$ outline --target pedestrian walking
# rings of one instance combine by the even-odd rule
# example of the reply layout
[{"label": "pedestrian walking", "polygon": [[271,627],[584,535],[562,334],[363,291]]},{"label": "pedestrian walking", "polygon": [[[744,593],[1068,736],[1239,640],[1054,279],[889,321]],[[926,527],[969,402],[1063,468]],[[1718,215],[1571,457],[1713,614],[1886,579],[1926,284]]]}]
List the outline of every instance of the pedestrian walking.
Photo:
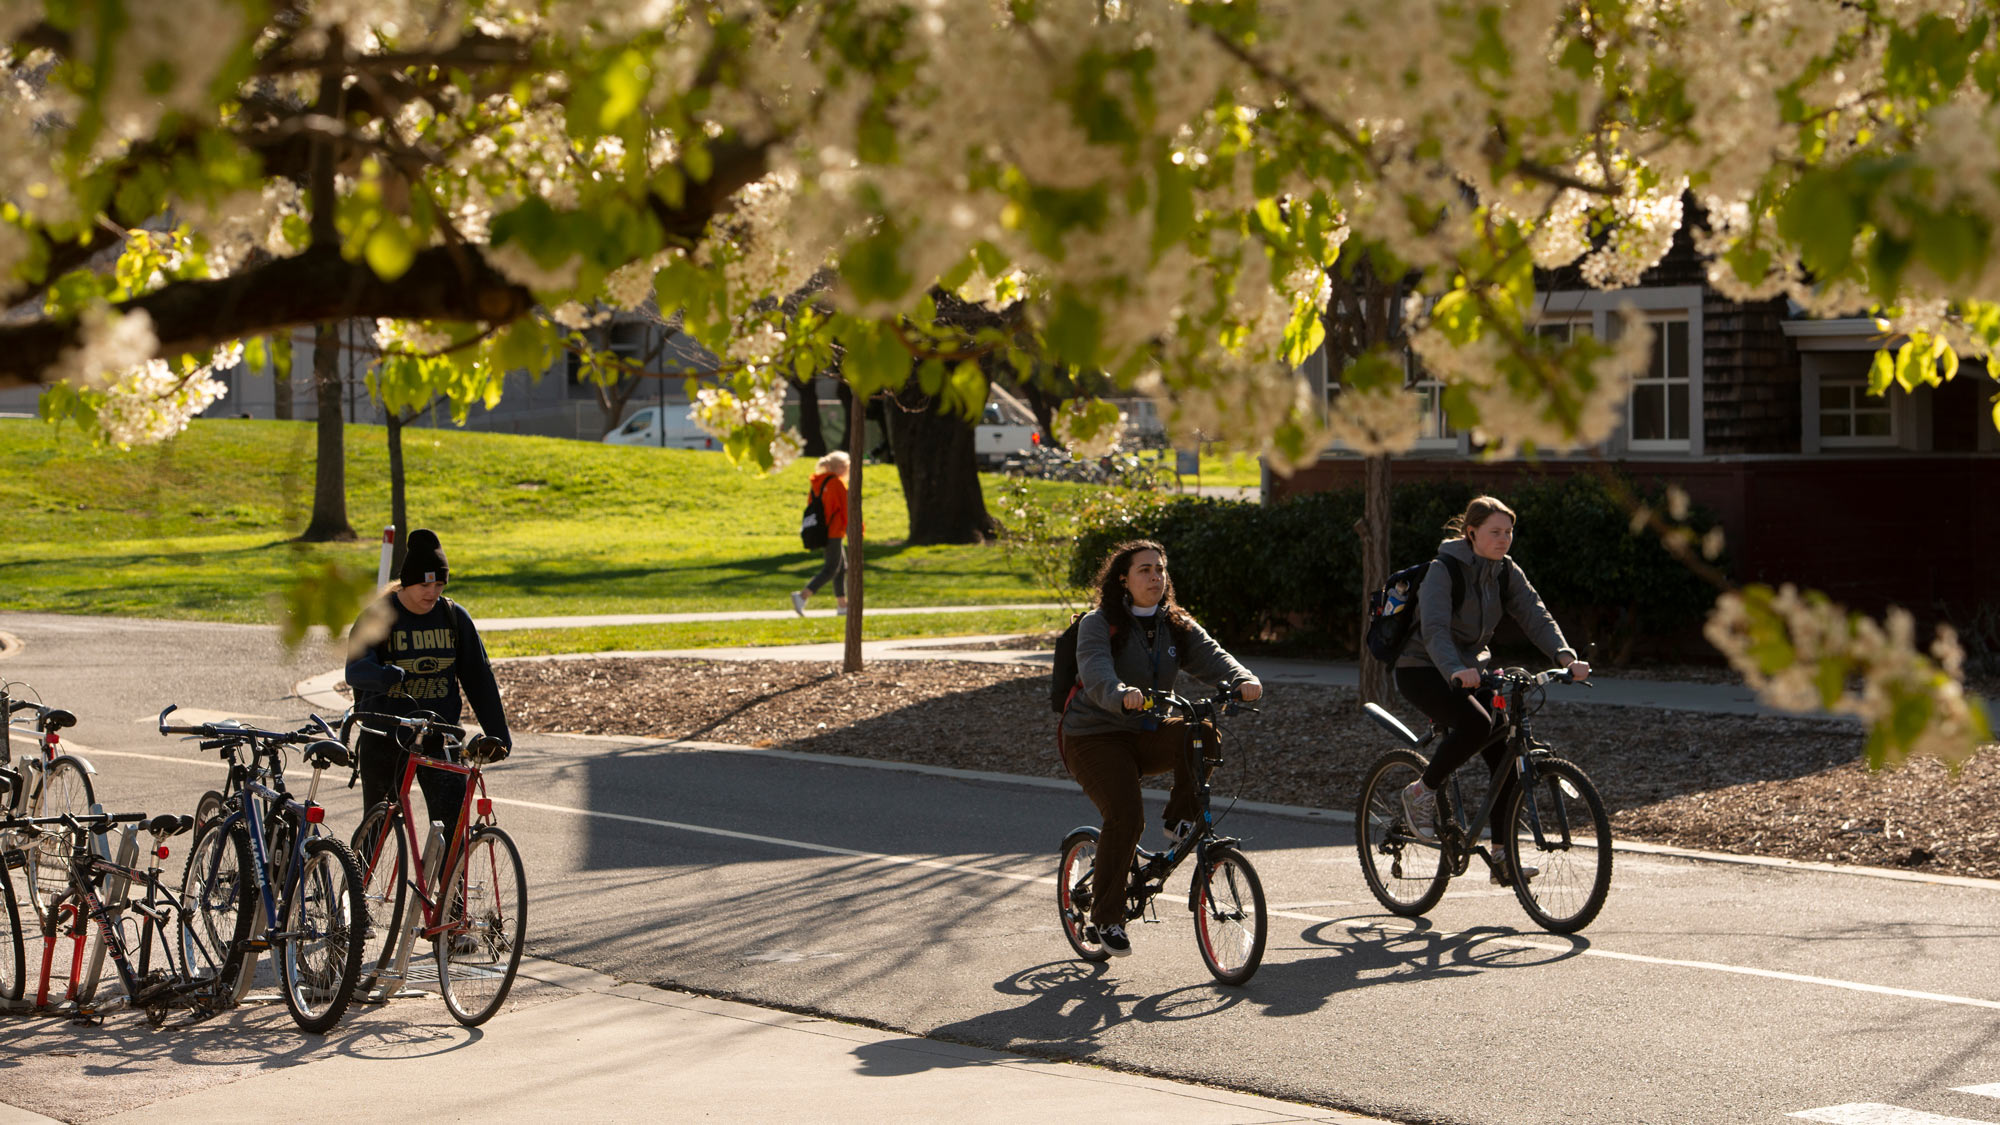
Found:
[{"label": "pedestrian walking", "polygon": [[837,616],[847,613],[845,590],[846,566],[844,543],[847,520],[847,478],[850,467],[849,454],[836,450],[820,458],[809,486],[809,497],[801,527],[802,542],[809,548],[818,545],[824,554],[824,562],[819,572],[801,589],[791,593],[790,600],[796,614],[803,616],[807,601],[831,580],[834,586]]}]

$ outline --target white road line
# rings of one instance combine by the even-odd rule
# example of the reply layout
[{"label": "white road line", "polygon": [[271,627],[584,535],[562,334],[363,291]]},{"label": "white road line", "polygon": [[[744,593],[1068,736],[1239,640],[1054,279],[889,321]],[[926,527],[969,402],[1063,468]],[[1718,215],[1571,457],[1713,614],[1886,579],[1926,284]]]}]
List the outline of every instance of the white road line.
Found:
[{"label": "white road line", "polygon": [[[1041,883],[1053,888],[1057,881],[1045,875],[1031,875],[929,859],[919,859],[913,855],[894,855],[749,833],[673,821],[583,809],[496,797],[494,804],[544,811],[653,827],[795,849],[909,867],[923,867],[932,871],[955,871],[961,875],[979,875],[1021,883]],[[1640,953],[1617,953],[1608,949],[1577,949],[1572,945],[1488,936],[1488,940],[1519,949],[1534,949],[1648,965],[1722,973],[1836,989],[1935,1003],[2000,1010],[2000,1001],[1899,989],[1885,985],[1865,985],[1859,981],[1837,981],[1831,977],[1809,977],[1803,973],[1783,973],[1777,969],[1751,969],[1745,965],[1723,965],[1714,961],[1684,961],[1670,957],[1649,957]],[[1331,919],[1284,909],[1273,909],[1267,913],[1275,919],[1290,919],[1311,925],[1339,925],[1350,931],[1370,931],[1383,928],[1379,918],[1366,921]],[[1432,930],[1432,937],[1443,939],[1457,936]]]},{"label": "white road line", "polygon": [[1836,1125],[1996,1125],[1993,1122],[1940,1115],[1881,1103],[1853,1103],[1792,1113],[1786,1116]]},{"label": "white road line", "polygon": [[[990,877],[1021,883],[1055,885],[1054,877],[1036,876],[910,856],[892,855],[654,818],[497,797],[494,803],[555,813],[645,825],[904,866]],[[1574,945],[1488,937],[1492,941],[1515,947],[1638,963],[1754,977],[1929,1002],[2000,1010],[2000,1001],[1925,992],[1765,969],[1619,952],[1592,947],[1579,950]],[[1379,918],[1360,923],[1274,908],[1268,915],[1316,925],[1337,924],[1352,931],[1381,929]],[[91,753],[191,765],[213,765],[202,761],[140,753],[97,750]],[[1951,1125],[1962,1118],[1909,1118],[1906,1125]],[[1905,1125],[1903,1120],[1881,1119],[1886,1123]],[[1862,1125],[1874,1125],[1871,1120],[1855,1119]],[[1455,936],[1435,931],[1433,937]]]},{"label": "white road line", "polygon": [[2000,1083],[1951,1088],[1956,1092],[1991,1098],[2000,1098]]}]

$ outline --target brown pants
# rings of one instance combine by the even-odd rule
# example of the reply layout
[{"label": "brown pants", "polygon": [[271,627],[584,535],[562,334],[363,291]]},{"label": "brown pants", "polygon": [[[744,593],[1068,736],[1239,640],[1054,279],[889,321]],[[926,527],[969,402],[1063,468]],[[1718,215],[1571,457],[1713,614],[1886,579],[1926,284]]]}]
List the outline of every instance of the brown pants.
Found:
[{"label": "brown pants", "polygon": [[1207,724],[1192,728],[1184,719],[1166,719],[1154,731],[1131,731],[1066,738],[1066,760],[1071,773],[1099,811],[1103,820],[1093,875],[1091,921],[1097,927],[1124,922],[1128,875],[1144,828],[1140,777],[1173,772],[1174,779],[1163,823],[1168,826],[1195,815],[1196,784],[1188,769],[1187,741],[1192,729],[1203,733],[1207,747],[1212,750],[1216,731]]}]

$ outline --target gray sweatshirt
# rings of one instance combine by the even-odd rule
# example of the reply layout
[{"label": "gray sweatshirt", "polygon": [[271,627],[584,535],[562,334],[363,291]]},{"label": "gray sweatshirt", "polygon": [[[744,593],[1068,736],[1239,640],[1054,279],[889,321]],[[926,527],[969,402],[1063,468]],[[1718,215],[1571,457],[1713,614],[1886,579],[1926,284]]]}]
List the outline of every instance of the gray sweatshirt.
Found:
[{"label": "gray sweatshirt", "polygon": [[1255,680],[1254,676],[1190,619],[1183,643],[1177,642],[1172,626],[1162,619],[1154,646],[1148,646],[1142,628],[1129,628],[1114,649],[1108,623],[1099,610],[1094,609],[1080,619],[1077,640],[1078,682],[1080,686],[1061,724],[1066,736],[1079,736],[1144,730],[1142,713],[1123,711],[1122,696],[1131,689],[1171,690],[1181,669],[1208,683]]},{"label": "gray sweatshirt", "polygon": [[[1458,561],[1465,580],[1465,600],[1454,608],[1450,568],[1435,562],[1426,573],[1418,595],[1418,630],[1397,661],[1398,668],[1435,666],[1446,678],[1465,668],[1484,668],[1492,658],[1487,646],[1504,613],[1513,617],[1530,639],[1559,666],[1566,666],[1577,657],[1519,565],[1509,557],[1493,561],[1477,557],[1463,537],[1442,541],[1437,555]],[[1499,580],[1503,569],[1508,571],[1504,607]]]}]

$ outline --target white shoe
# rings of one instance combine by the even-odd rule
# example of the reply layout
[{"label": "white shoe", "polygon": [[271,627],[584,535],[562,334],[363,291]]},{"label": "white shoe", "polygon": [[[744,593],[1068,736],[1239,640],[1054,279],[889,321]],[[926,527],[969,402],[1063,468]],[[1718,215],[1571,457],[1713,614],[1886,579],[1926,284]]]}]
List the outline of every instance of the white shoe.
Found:
[{"label": "white shoe", "polygon": [[806,598],[802,593],[796,591],[791,593],[790,598],[791,603],[796,615],[803,617]]},{"label": "white shoe", "polygon": [[846,616],[848,612],[847,607],[843,606],[838,606],[835,611],[835,616]]}]

